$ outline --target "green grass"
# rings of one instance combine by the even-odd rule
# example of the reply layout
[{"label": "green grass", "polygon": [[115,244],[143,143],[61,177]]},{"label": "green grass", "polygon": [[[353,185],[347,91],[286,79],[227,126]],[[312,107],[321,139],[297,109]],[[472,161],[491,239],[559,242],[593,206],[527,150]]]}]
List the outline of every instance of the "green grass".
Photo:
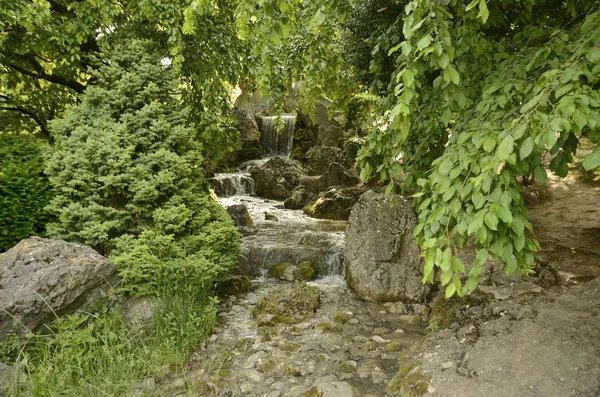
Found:
[{"label": "green grass", "polygon": [[23,342],[14,359],[18,369],[15,380],[8,392],[8,396],[126,396],[133,395],[133,385],[149,377],[159,379],[169,374],[183,373],[188,355],[216,325],[216,302],[205,294],[194,296],[182,296],[169,299],[162,309],[156,313],[156,325],[153,333],[126,328],[118,309],[105,310],[98,314],[78,314],[59,318],[52,323],[50,332],[46,334],[35,334]]}]

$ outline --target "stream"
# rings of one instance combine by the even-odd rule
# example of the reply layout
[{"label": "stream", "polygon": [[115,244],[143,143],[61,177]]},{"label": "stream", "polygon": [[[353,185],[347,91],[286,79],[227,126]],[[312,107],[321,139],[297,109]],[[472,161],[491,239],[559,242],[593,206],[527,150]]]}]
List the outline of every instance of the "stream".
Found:
[{"label": "stream", "polygon": [[[222,186],[227,186],[225,194],[217,199],[225,207],[237,204],[246,204],[258,233],[243,238],[240,272],[254,276],[251,291],[240,295],[227,297],[221,302],[218,328],[207,343],[193,356],[187,376],[187,384],[194,384],[196,392],[202,395],[229,396],[301,396],[315,384],[323,390],[334,390],[323,396],[386,396],[385,386],[398,371],[398,352],[420,340],[426,333],[425,327],[415,315],[407,314],[415,311],[415,307],[407,307],[401,303],[373,303],[360,300],[344,281],[344,254],[346,221],[319,220],[308,217],[302,211],[285,209],[282,202],[259,198],[254,195],[253,184],[249,174],[240,172],[231,174],[217,174],[214,179]],[[267,278],[266,273],[271,266],[285,262],[296,264],[307,260],[316,265],[318,278],[307,284],[317,287],[321,293],[319,306],[314,316],[300,319],[293,324],[260,325],[251,313],[254,307],[264,298],[290,287],[292,283]]]}]

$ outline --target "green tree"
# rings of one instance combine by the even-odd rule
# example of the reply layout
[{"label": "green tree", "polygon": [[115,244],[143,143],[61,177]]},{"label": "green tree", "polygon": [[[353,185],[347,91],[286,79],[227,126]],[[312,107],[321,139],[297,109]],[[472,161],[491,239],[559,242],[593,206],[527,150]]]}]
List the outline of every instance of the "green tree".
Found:
[{"label": "green tree", "polygon": [[202,173],[202,149],[195,129],[189,126],[187,112],[178,98],[180,90],[172,67],[161,64],[162,55],[152,51],[153,45],[148,41],[128,40],[123,44],[114,45],[112,54],[93,76],[95,84],[87,88],[79,105],[68,110],[64,117],[50,123],[55,142],[53,152],[48,161],[47,173],[57,192],[49,207],[58,220],[48,225],[49,233],[58,237],[87,244],[106,254],[113,253],[127,285],[135,285],[135,293],[156,293],[156,283],[162,282],[175,289],[190,285],[199,278],[205,281],[195,287],[208,288],[216,276],[228,272],[236,265],[239,252],[238,234],[226,212],[210,197]]}]

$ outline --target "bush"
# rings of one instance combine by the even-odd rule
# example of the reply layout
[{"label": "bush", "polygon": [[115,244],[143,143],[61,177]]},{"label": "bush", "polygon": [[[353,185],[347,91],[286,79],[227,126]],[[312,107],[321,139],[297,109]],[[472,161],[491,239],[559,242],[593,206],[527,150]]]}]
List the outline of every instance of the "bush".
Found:
[{"label": "bush", "polygon": [[78,106],[69,110],[63,118],[52,122],[51,129],[57,144],[46,169],[58,193],[49,207],[59,218],[47,228],[56,237],[88,244],[103,253],[112,255],[125,281],[125,290],[134,294],[167,296],[179,292],[186,293],[191,289],[208,289],[216,278],[236,267],[239,251],[239,235],[226,211],[210,198],[201,167],[201,147],[195,131],[186,121],[188,111],[176,97],[178,87],[173,70],[160,64],[161,54],[153,54],[145,42],[131,41],[126,46],[116,46],[109,60],[99,70],[95,77],[95,85],[87,88]]},{"label": "bush", "polygon": [[27,136],[11,135],[0,134],[0,252],[7,250],[21,240],[34,235],[44,235],[45,225],[50,219],[50,215],[44,208],[49,202],[52,196],[52,191],[47,177],[43,174],[44,166],[42,151],[42,144]]}]

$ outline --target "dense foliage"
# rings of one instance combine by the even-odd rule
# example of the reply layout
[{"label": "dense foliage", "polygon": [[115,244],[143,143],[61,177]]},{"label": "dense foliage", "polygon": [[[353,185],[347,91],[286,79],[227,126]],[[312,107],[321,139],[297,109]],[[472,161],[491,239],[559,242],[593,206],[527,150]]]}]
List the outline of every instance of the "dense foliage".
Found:
[{"label": "dense foliage", "polygon": [[30,136],[24,136],[0,134],[0,252],[7,250],[22,239],[35,235],[44,235],[45,225],[51,218],[45,207],[53,196],[49,181],[44,174],[43,149],[42,143],[36,141]]},{"label": "dense foliage", "polygon": [[[600,81],[600,15],[597,2],[589,1],[577,2],[529,1],[523,5],[509,1],[490,4],[483,0],[466,3],[449,1],[447,5],[425,0],[409,2],[401,21],[404,37],[389,52],[397,54],[396,67],[385,103],[384,122],[370,133],[361,161],[366,176],[374,172],[384,180],[405,171],[405,187],[420,191],[415,195],[419,221],[416,233],[425,251],[425,280],[433,282],[436,267],[441,269],[441,285],[447,285],[446,296],[476,289],[479,275],[490,253],[503,261],[505,273],[527,273],[533,266],[533,254],[538,248],[520,191],[518,178],[533,174],[538,181],[545,182],[546,172],[543,157],[548,158],[550,170],[564,177],[580,140],[585,134],[596,145],[600,140],[600,97],[598,89]],[[465,267],[455,254],[470,241],[477,247],[477,258],[470,270],[466,286],[460,280]],[[583,161],[588,170],[600,167],[600,146]],[[388,160],[380,164],[371,164],[369,158],[374,153]],[[404,152],[403,169],[394,159]]]},{"label": "dense foliage", "polygon": [[55,149],[48,160],[47,172],[57,192],[49,207],[58,219],[47,226],[49,233],[58,237],[87,244],[107,254],[113,252],[127,285],[137,293],[159,293],[155,283],[165,283],[161,292],[171,292],[202,279],[197,288],[207,288],[215,277],[232,269],[236,264],[239,251],[237,231],[224,210],[209,197],[201,166],[202,158],[196,131],[187,124],[187,111],[176,97],[179,92],[172,68],[161,65],[160,53],[156,55],[148,42],[131,40],[124,45],[116,45],[108,61],[94,74],[95,84],[86,90],[79,105],[68,110],[64,117],[51,123]]}]

